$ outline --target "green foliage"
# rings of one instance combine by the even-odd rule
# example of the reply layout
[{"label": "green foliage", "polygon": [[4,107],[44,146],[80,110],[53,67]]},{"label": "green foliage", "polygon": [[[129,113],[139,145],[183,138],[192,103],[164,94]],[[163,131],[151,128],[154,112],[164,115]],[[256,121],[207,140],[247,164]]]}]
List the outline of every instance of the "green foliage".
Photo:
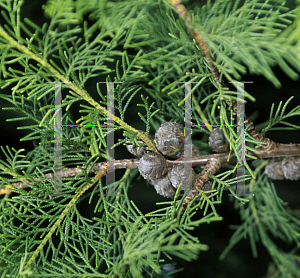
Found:
[{"label": "green foliage", "polygon": [[[229,244],[222,254],[220,258],[223,259],[233,246],[245,237],[249,238],[253,255],[258,258],[258,252],[256,246],[257,241],[261,241],[275,261],[279,268],[280,273],[284,273],[285,277],[294,277],[300,274],[299,268],[296,262],[299,261],[299,257],[292,253],[295,251],[287,252],[283,252],[275,243],[273,238],[279,239],[285,242],[291,243],[299,248],[300,242],[299,234],[300,230],[300,221],[291,215],[284,207],[284,201],[278,197],[273,183],[264,175],[260,175],[256,180],[253,179],[247,186],[249,191],[253,192],[253,197],[246,206],[240,202],[235,201],[235,207],[239,209],[243,224],[239,226],[231,226],[236,230],[231,239]],[[257,175],[267,163],[259,161],[252,162],[256,168]]]},{"label": "green foliage", "polygon": [[[269,123],[267,127],[261,131],[263,136],[267,131],[272,130],[298,130],[300,127],[299,125],[292,124],[282,120],[287,118],[300,115],[300,105],[299,105],[292,109],[292,111],[291,111],[286,114],[285,113],[286,108],[290,102],[293,98],[292,96],[285,104],[281,110],[282,102],[279,103],[276,113],[273,116],[274,108],[274,102],[271,108],[270,115]],[[289,127],[279,127],[273,128],[273,126],[279,124],[287,125]]]},{"label": "green foliage", "polygon": [[241,5],[241,1],[218,1],[213,4],[211,0],[195,14],[196,27],[202,35],[212,50],[213,55],[216,57],[216,62],[229,80],[231,75],[235,78],[240,78],[239,73],[246,74],[246,67],[250,73],[262,74],[276,86],[279,87],[280,83],[273,73],[271,67],[276,64],[280,66],[284,72],[294,79],[298,79],[298,74],[291,68],[293,67],[298,71],[300,70],[298,60],[293,58],[297,55],[298,50],[294,47],[293,42],[287,40],[283,30],[290,25],[295,15],[285,6],[283,1],[259,1],[247,0]]},{"label": "green foliage", "polygon": [[[125,141],[136,142],[142,135],[135,128],[142,129],[151,134],[165,121],[184,123],[184,82],[194,82],[192,89],[194,135],[203,133],[203,140],[193,138],[193,143],[199,147],[203,155],[211,153],[206,139],[211,130],[210,123],[228,127],[231,152],[236,152],[235,113],[227,101],[236,100],[236,92],[216,86],[206,60],[182,19],[178,16],[167,0],[136,1],[132,0],[49,1],[43,7],[47,20],[40,26],[32,19],[24,18],[22,12],[25,6],[23,1],[0,0],[1,11],[0,40],[0,84],[2,91],[0,97],[5,103],[4,110],[14,112],[14,116],[6,120],[19,123],[19,128],[28,132],[20,141],[32,141],[33,150],[0,147],[3,154],[0,161],[0,189],[10,185],[15,195],[4,195],[0,202],[0,271],[3,277],[141,277],[147,272],[153,277],[161,272],[160,263],[176,258],[189,261],[197,259],[199,252],[209,250],[191,231],[199,226],[223,220],[217,212],[224,192],[230,192],[243,222],[237,229],[222,257],[243,237],[249,237],[254,256],[257,256],[256,241],[260,240],[272,256],[281,274],[290,273],[300,275],[296,267],[299,256],[291,252],[281,252],[269,234],[299,246],[299,221],[285,210],[272,182],[267,179],[261,171],[264,162],[246,163],[245,184],[250,196],[240,197],[235,194],[236,179],[234,167],[222,168],[222,172],[210,177],[213,182],[212,190],[200,193],[192,202],[188,210],[182,211],[183,197],[176,196],[174,200],[157,203],[153,200],[154,209],[142,212],[127,192],[139,186],[147,186],[146,181],[137,181],[138,170],[118,170],[118,176],[115,183],[107,186],[101,172],[91,173],[87,168],[98,162],[105,162],[107,157],[107,136],[112,129],[122,134],[114,143],[115,153],[121,153]],[[300,69],[297,27],[292,24],[294,13],[278,1],[249,0],[243,1],[221,1],[208,1],[206,6],[191,8],[192,24],[208,44],[221,75],[233,82],[248,70],[254,74],[263,75],[276,86],[280,85],[271,68],[278,64],[286,74],[295,79]],[[45,175],[54,171],[53,163],[54,159],[55,82],[61,82],[63,118],[62,141],[62,161],[64,170],[75,167],[87,170],[62,179],[61,194],[55,195],[55,180]],[[263,132],[275,130],[274,125],[283,124],[298,130],[300,126],[286,122],[287,117],[299,115],[299,105],[286,114],[290,98],[282,108],[281,101],[275,114],[272,105],[269,124]],[[115,82],[115,123],[113,127],[108,124],[107,101],[107,88],[98,82]],[[246,129],[246,150],[255,151],[261,144],[250,136]],[[15,182],[25,182],[31,190],[14,187]],[[107,188],[114,186],[116,196],[105,196]],[[254,97],[246,91],[245,100],[254,101]],[[81,128],[67,128],[78,123]],[[151,143],[145,142],[151,151]]]}]

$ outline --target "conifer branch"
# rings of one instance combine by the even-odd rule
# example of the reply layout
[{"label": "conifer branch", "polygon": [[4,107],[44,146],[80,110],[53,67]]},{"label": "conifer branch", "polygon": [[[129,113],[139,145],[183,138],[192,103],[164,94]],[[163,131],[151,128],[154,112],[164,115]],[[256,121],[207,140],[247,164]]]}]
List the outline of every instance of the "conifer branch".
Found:
[{"label": "conifer branch", "polygon": [[80,96],[88,103],[93,106],[100,111],[103,116],[108,117],[113,120],[125,129],[137,133],[138,138],[142,139],[149,148],[151,150],[155,152],[157,151],[155,146],[149,138],[123,121],[119,118],[105,109],[105,108],[98,103],[92,98],[91,98],[87,92],[78,87],[65,77],[61,74],[46,61],[36,55],[31,51],[27,48],[16,41],[10,36],[5,31],[0,25],[0,36],[4,38],[8,42],[8,46],[19,50],[19,51],[28,55],[28,58],[32,59],[39,63],[42,67],[46,68],[57,79],[61,82],[66,84],[69,88]]},{"label": "conifer branch", "polygon": [[90,188],[100,179],[104,176],[106,172],[105,170],[100,170],[92,180],[91,182],[86,184],[83,188],[79,190],[65,208],[52,227],[48,233],[44,238],[41,243],[36,249],[29,260],[24,268],[25,270],[29,268],[33,263],[37,257],[40,251],[41,251],[48,241],[52,236],[57,228],[61,223],[65,217],[71,210],[74,205],[75,205],[77,200]]},{"label": "conifer branch", "polygon": [[[190,24],[192,21],[185,7],[180,0],[170,0],[171,4],[174,6],[178,13],[182,18],[186,20],[186,24],[188,28],[191,32],[202,51],[205,56],[207,60],[216,83],[219,87],[220,75],[218,69],[212,61],[213,57],[210,52],[207,44],[199,32],[194,29]],[[264,137],[257,131],[253,125],[251,126],[251,122],[249,118],[245,114],[245,120],[244,124],[245,128],[250,126],[248,131],[251,135],[251,136],[260,141],[268,144],[262,147],[265,152],[271,152],[274,148],[275,142],[269,139]],[[238,103],[231,101],[229,102],[234,105],[234,110],[236,113],[236,107]],[[221,84],[224,84],[223,80],[221,80]]]},{"label": "conifer branch", "polygon": [[[202,165],[210,165],[212,161],[218,161],[217,164],[221,166],[218,169],[228,164],[232,164],[236,163],[236,155],[233,153],[228,159],[229,153],[227,152],[225,153],[221,153],[209,155],[203,155],[195,157],[190,161],[187,161],[181,158],[174,160],[167,160],[167,166],[170,167],[180,164],[190,164],[194,167]],[[248,154],[255,157],[259,159],[270,158],[293,156],[300,156],[300,144],[285,144],[275,143],[274,148],[270,149],[260,148],[257,149],[257,152],[249,152]],[[105,171],[105,176],[107,169],[107,162],[103,162],[99,163],[96,163],[92,168],[88,167],[85,169],[76,167],[63,170],[56,173],[59,177],[64,178],[73,177],[86,171],[88,171],[91,173],[101,171],[101,172]],[[134,169],[138,168],[139,162],[140,159],[136,158],[137,159],[129,159],[115,160],[114,165],[114,170],[123,169]],[[30,185],[36,184],[23,178],[24,182],[17,182],[0,189],[0,195],[12,193],[12,189],[17,188],[26,188]],[[48,173],[44,175],[48,179],[54,179],[54,173]],[[37,178],[33,179],[38,182],[42,182],[42,180]],[[201,187],[207,180],[200,184],[202,185],[197,185],[197,187]],[[246,160],[254,160],[250,157],[246,157]],[[13,174],[13,176],[17,177],[17,174]],[[208,174],[212,174],[211,172]]]},{"label": "conifer branch", "polygon": [[[283,149],[284,150],[294,148],[293,155],[289,150],[285,154],[286,157],[290,154],[295,156],[300,155],[300,151],[299,147],[294,144],[292,148],[290,145],[286,148],[285,144],[277,144],[269,138],[264,137],[259,133],[251,122],[247,115],[245,113],[244,127],[248,129],[248,133],[255,139],[263,143],[267,144],[262,146],[257,150],[259,154],[252,152],[247,153],[260,159],[267,157],[272,154],[276,157],[275,152],[280,156],[284,153]],[[185,19],[187,28],[189,29],[196,41],[200,47],[208,63],[213,76],[217,86],[225,86],[222,79],[220,85],[220,75],[218,69],[212,61],[213,57],[206,42],[204,40],[202,36],[191,26],[192,20],[187,11],[185,7],[180,0],[169,0],[172,5],[183,19]],[[224,156],[217,159],[208,160],[206,165],[189,194],[184,201],[184,207],[186,207],[188,202],[190,202],[198,193],[198,188],[202,188],[205,182],[209,180],[207,174],[214,174],[221,166],[224,159]],[[233,105],[233,110],[236,114],[237,110],[237,101],[227,100],[229,104]],[[229,160],[232,161],[233,157]]]},{"label": "conifer branch", "polygon": [[[148,137],[134,129],[114,115],[112,115],[103,107],[97,103],[85,92],[70,82],[49,64],[41,58],[37,56],[28,49],[17,42],[6,33],[0,25],[0,35],[8,41],[11,46],[26,54],[46,68],[57,78],[62,82],[66,83],[69,88],[75,92],[85,100],[99,110],[105,116],[113,117],[116,122],[130,131],[137,132],[137,136],[147,144],[150,150],[156,151],[156,148]],[[192,20],[184,6],[180,0],[170,0],[170,2],[174,7],[178,13],[186,22],[187,27],[191,32],[202,51],[209,65],[217,86],[219,86],[220,76],[217,68],[212,61],[213,57],[210,52],[207,44],[199,33],[191,26]],[[273,153],[275,156],[270,157],[276,157],[275,150],[279,156],[285,152],[282,150],[293,149],[297,145],[286,147],[281,144],[277,144],[271,140],[262,136],[255,128],[247,116],[245,116],[244,126],[249,128],[248,129],[249,134],[259,141],[267,144],[258,149],[259,154],[250,152],[248,154],[262,159]],[[215,165],[214,172],[223,165],[230,162],[234,162],[235,154],[232,155],[228,161],[228,154],[226,154],[207,156],[192,160],[193,166],[200,165],[206,165],[209,169],[206,174],[206,168],[202,171],[201,176],[196,182],[194,188],[195,194],[198,192],[196,188],[201,188],[206,181],[208,180],[207,173],[212,174],[211,165]],[[131,165],[127,164],[129,160],[115,161],[115,169],[126,168],[136,168],[138,164],[138,160],[131,160]],[[71,168],[62,171],[60,174],[64,177],[76,176],[79,173],[83,173],[83,170],[78,168]],[[107,167],[105,163],[98,163],[93,167],[92,172],[97,171],[103,171],[104,167]],[[33,182],[26,181],[26,183],[21,182],[17,183],[13,183],[13,187],[22,188],[28,187],[28,184],[33,184]],[[8,193],[11,186],[7,184],[7,187],[0,190],[0,194]],[[180,161],[168,161],[168,165],[172,165],[180,163]],[[45,175],[48,178],[53,179],[54,177],[53,173],[49,173]],[[192,197],[190,196],[185,199],[185,204]],[[234,110],[236,113],[236,102],[234,102]],[[217,157],[218,163],[216,163],[216,158]]]},{"label": "conifer branch", "polygon": [[[68,168],[64,170],[56,172],[56,175],[60,177],[61,178],[74,177],[78,174],[82,174],[86,171],[88,171],[92,173],[94,172],[98,172],[105,173],[104,175],[106,175],[107,169],[107,162],[102,162],[100,163],[96,163],[92,168],[88,167],[86,169],[82,168],[75,167],[73,168]],[[114,163],[114,168],[115,170],[120,169],[134,169],[138,167],[139,159],[124,159],[122,160],[116,160]],[[12,183],[12,185],[8,185],[4,188],[0,188],[0,195],[10,193],[12,192],[8,189],[19,188],[26,188],[30,185],[34,185],[35,183],[24,178],[21,178],[26,182],[22,182]],[[54,173],[48,173],[44,175],[48,179],[54,179],[55,177]],[[38,178],[34,178],[34,180],[38,182],[42,182],[42,180]],[[15,178],[18,174],[14,174]]]},{"label": "conifer branch", "polygon": [[[232,126],[237,108],[236,102],[231,100],[235,92],[225,92],[222,76],[238,79],[246,67],[255,74],[262,74],[276,83],[270,65],[279,64],[287,74],[291,70],[285,61],[299,71],[299,59],[294,57],[296,48],[290,43],[279,45],[287,37],[283,35],[277,41],[272,39],[289,25],[292,12],[282,6],[265,1],[250,0],[244,3],[225,1],[209,1],[191,17],[180,0],[158,1],[103,1],[101,7],[83,1],[61,1],[63,8],[55,1],[47,1],[45,12],[51,19],[41,27],[28,19],[23,20],[21,14],[22,0],[6,1],[1,6],[7,10],[1,13],[8,24],[0,28],[2,88],[13,86],[11,97],[2,93],[0,97],[13,105],[7,109],[24,115],[13,118],[8,116],[9,121],[34,121],[34,125],[23,125],[18,128],[32,131],[21,140],[35,140],[33,150],[21,155],[22,150],[1,149],[6,158],[0,161],[1,183],[0,194],[17,193],[21,196],[1,196],[1,231],[0,238],[3,254],[0,268],[4,276],[71,277],[91,276],[96,277],[154,276],[161,271],[162,254],[171,259],[176,256],[183,260],[197,259],[198,251],[207,250],[189,231],[203,223],[222,220],[214,206],[222,202],[223,188],[231,191],[237,180],[229,169],[216,175],[217,171],[227,164],[237,164],[234,139],[236,135],[232,127],[225,136],[232,152],[193,156],[189,162],[183,159],[167,160],[168,169],[177,164],[204,165],[204,170],[196,178],[196,183],[184,199],[177,194],[172,201],[164,200],[156,211],[142,212],[126,192],[133,185],[136,171],[131,171],[139,166],[140,158],[114,160],[114,170],[127,169],[124,175],[116,183],[118,195],[104,197],[102,183],[108,169],[108,161],[91,164],[95,156],[107,159],[105,137],[111,131],[100,128],[62,129],[63,145],[62,166],[71,168],[53,172],[53,98],[50,87],[44,88],[44,80],[64,82],[70,92],[62,105],[68,109],[83,100],[89,104],[81,112],[81,124],[99,124],[107,118],[115,121],[117,130],[126,130],[115,148],[129,140],[131,144],[141,143],[153,152],[157,152],[155,144],[145,134],[133,128],[130,124],[135,118],[131,117],[124,121],[136,99],[134,95],[142,89],[155,101],[148,107],[147,96],[139,106],[146,108],[146,116],[140,115],[146,132],[169,120],[182,122],[183,109],[175,104],[182,103],[181,87],[174,90],[176,81],[187,81],[184,72],[193,72],[193,81],[201,80],[192,92],[197,124],[206,124],[208,131],[213,130],[210,121],[218,122],[214,113],[220,104],[220,124]],[[241,223],[224,253],[242,238],[249,235],[252,250],[255,257],[255,242],[258,238],[269,251],[281,273],[300,273],[289,266],[298,267],[299,255],[281,252],[268,234],[299,246],[299,224],[290,212],[285,210],[272,182],[262,171],[268,161],[252,161],[275,157],[300,156],[300,144],[280,144],[262,136],[276,124],[284,124],[295,129],[300,129],[284,120],[300,113],[300,106],[285,114],[286,103],[281,111],[280,105],[274,116],[272,107],[268,126],[260,134],[246,115],[243,123],[247,133],[245,159],[253,163],[244,163],[253,177],[244,187],[251,193],[251,198],[243,199],[236,196],[235,206],[240,207]],[[107,61],[110,67],[116,61],[116,80],[124,82],[124,88],[118,87],[116,102],[117,117],[105,109],[106,98],[98,85],[97,90],[102,102],[97,103],[88,93],[84,84],[100,74],[107,74]],[[72,193],[65,198],[55,194],[50,198],[43,193],[50,191],[57,175],[61,178],[64,193]],[[182,28],[182,20],[174,21],[172,9],[176,10],[187,26]],[[203,112],[197,101],[201,95],[208,104]],[[195,47],[188,34],[188,30],[203,53],[195,52]],[[73,123],[72,110],[64,114],[67,123]],[[96,21],[92,27],[85,19],[88,14]],[[163,94],[169,87],[176,93],[172,97]],[[202,210],[204,218],[194,219],[197,210]],[[210,145],[203,141],[198,146],[206,150]],[[127,47],[136,48],[129,55],[123,50]],[[118,65],[118,55],[122,56],[122,70]],[[214,188],[209,188],[209,179],[214,180]],[[81,211],[81,205],[86,206],[88,200],[90,207]],[[33,188],[29,193],[21,188]],[[177,189],[177,193],[182,189],[182,183]],[[298,171],[298,163],[292,170]],[[197,66],[200,73],[194,73]],[[246,174],[245,180],[252,178]]]},{"label": "conifer branch", "polygon": [[185,19],[187,28],[189,29],[203,53],[206,59],[212,73],[214,79],[218,87],[220,86],[218,70],[217,68],[212,61],[213,57],[209,50],[209,48],[207,44],[199,32],[194,29],[195,28],[191,26],[192,20],[187,11],[185,7],[181,2],[180,0],[169,0],[171,4],[176,10],[179,15],[184,19]]},{"label": "conifer branch", "polygon": [[209,123],[197,101],[194,95],[192,95],[192,100],[196,110],[200,116],[208,130],[211,132],[213,131],[212,127]]}]

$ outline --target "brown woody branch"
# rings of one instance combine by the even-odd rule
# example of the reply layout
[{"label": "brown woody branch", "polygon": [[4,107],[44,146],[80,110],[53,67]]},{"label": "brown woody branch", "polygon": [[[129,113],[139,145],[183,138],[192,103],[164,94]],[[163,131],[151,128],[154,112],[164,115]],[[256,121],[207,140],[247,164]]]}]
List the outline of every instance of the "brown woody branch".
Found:
[{"label": "brown woody branch", "polygon": [[184,19],[185,19],[187,28],[189,29],[203,53],[209,66],[212,73],[214,79],[218,87],[220,85],[219,82],[219,75],[217,67],[216,67],[212,61],[213,57],[212,53],[210,53],[209,48],[206,42],[205,42],[203,38],[191,25],[192,20],[184,6],[181,2],[180,0],[170,0],[170,2],[175,8],[178,14]]},{"label": "brown woody branch", "polygon": [[[251,136],[261,142],[267,143],[258,149],[257,148],[258,153],[254,152],[249,152],[248,154],[260,159],[265,158],[289,156],[300,156],[300,144],[279,144],[274,142],[268,138],[263,137],[256,129],[247,116],[245,115],[244,127],[248,127],[248,131]],[[184,201],[184,207],[198,194],[198,189],[201,189],[205,182],[208,180],[207,174],[215,174],[219,168],[229,163],[236,163],[236,157],[233,152],[228,160],[229,153],[222,153],[218,154],[208,155],[196,157],[190,162],[192,166],[205,165],[203,170],[197,179],[193,188]],[[220,85],[220,78],[218,70],[214,63],[212,62],[213,56],[210,52],[208,46],[201,36],[190,24],[192,21],[184,6],[180,0],[170,0],[171,4],[175,7],[179,15],[183,17],[186,21],[187,28],[189,29],[200,47],[210,67],[214,79],[217,85]],[[124,160],[115,161],[114,166],[115,169],[129,168],[133,169],[138,167],[139,159],[128,159]],[[57,173],[55,174],[62,178],[74,176],[80,173],[84,173],[85,169],[75,168],[70,168]],[[105,162],[94,164],[92,169],[87,169],[91,172],[107,170],[107,163]],[[17,188],[25,188],[35,183],[31,181],[26,181],[26,184],[21,182],[11,184]],[[187,163],[187,161],[178,159],[174,161],[167,160],[168,166],[171,166],[182,163]],[[0,194],[10,193],[12,186],[8,185],[4,188],[0,189]],[[44,176],[49,179],[54,179],[54,173],[49,173]],[[236,112],[237,107],[235,102],[229,101],[229,104],[233,104],[233,110]],[[39,179],[33,179],[36,181],[42,181]]]},{"label": "brown woody branch", "polygon": [[[100,163],[96,163],[92,168],[88,167],[87,169],[81,168],[70,168],[54,173],[49,173],[45,174],[45,178],[48,179],[54,179],[55,177],[56,176],[60,178],[74,177],[78,174],[85,173],[85,171],[95,172],[102,171],[106,170],[105,174],[106,176],[107,168],[107,164],[106,162],[102,162]],[[115,170],[120,169],[126,168],[133,169],[138,167],[139,159],[126,159],[122,160],[118,160],[114,162],[114,166]],[[0,195],[7,194],[5,193],[10,193],[12,192],[8,189],[17,188],[26,188],[30,186],[28,185],[33,185],[36,183],[35,182],[25,179],[26,183],[22,182],[12,183],[12,186],[8,185],[4,188],[0,188]],[[37,182],[41,182],[42,180],[38,178],[33,178]]]},{"label": "brown woody branch", "polygon": [[[259,154],[251,152],[249,154],[256,157],[260,159],[265,158],[271,157],[290,156],[298,156],[300,152],[299,144],[292,144],[288,145],[284,144],[278,144],[268,138],[264,137],[259,133],[246,115],[245,114],[244,126],[248,128],[248,132],[252,137],[261,142],[267,143],[258,149]],[[193,36],[200,47],[210,67],[213,77],[215,81],[218,86],[220,85],[220,76],[218,70],[216,66],[212,61],[214,58],[212,54],[210,53],[209,48],[203,38],[191,25],[192,20],[184,6],[180,0],[169,0],[172,5],[173,5],[180,16],[185,19],[187,28],[190,30]],[[208,180],[207,173],[205,176],[205,167],[201,174],[201,178],[197,180],[195,184],[191,194],[195,197],[198,193],[198,188],[202,188],[204,182],[202,181]],[[233,105],[234,112],[237,112],[237,104],[235,101],[227,100],[228,104]],[[217,165],[221,166],[225,157],[221,156],[216,164]],[[192,196],[187,196],[183,204],[185,204],[192,199]],[[225,83],[221,80],[221,87]],[[206,162],[209,166],[211,163]],[[231,156],[230,160],[234,158]],[[211,159],[215,160],[215,157]]]},{"label": "brown woody branch", "polygon": [[[193,157],[192,161],[187,161],[183,159],[171,160],[167,160],[168,167],[178,164],[191,163],[193,167],[201,165],[207,165],[207,167],[210,167],[212,160],[216,164],[222,167],[227,164],[231,164],[236,163],[236,157],[235,153],[232,153],[228,160],[229,153],[228,152],[224,153],[221,153],[209,155],[202,155],[197,157]],[[258,158],[258,159],[269,158],[292,156],[300,156],[300,144],[283,144],[275,143],[275,148],[270,152],[268,148],[266,151],[264,147],[257,149],[258,153],[254,152],[249,152],[249,154]],[[57,177],[64,178],[72,177],[90,170],[91,173],[105,170],[107,171],[107,162],[102,162],[100,163],[96,163],[92,168],[88,167],[87,169],[81,168],[69,168],[59,172],[55,172]],[[121,160],[115,160],[114,165],[115,170],[122,169],[133,169],[137,168],[139,163],[139,159],[125,159]],[[0,195],[8,193],[11,193],[10,189],[17,188],[26,188],[30,185],[34,185],[35,182],[27,180],[26,179],[26,183],[22,182],[12,183],[12,186],[8,185],[4,188],[0,188]],[[206,168],[204,168],[200,176],[204,182],[203,176],[209,174],[214,174],[211,170],[206,173]],[[45,174],[45,179],[54,179],[54,173],[49,173]],[[41,182],[41,179],[35,178],[34,181]],[[246,157],[246,160],[252,160],[252,158]],[[201,187],[199,184],[196,188]]]}]

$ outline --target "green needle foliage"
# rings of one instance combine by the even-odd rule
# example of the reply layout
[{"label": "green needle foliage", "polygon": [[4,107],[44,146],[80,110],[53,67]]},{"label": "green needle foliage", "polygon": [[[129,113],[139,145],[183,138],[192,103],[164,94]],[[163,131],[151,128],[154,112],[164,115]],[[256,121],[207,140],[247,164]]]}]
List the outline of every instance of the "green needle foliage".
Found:
[{"label": "green needle foliage", "polygon": [[[210,175],[213,189],[205,193],[201,190],[186,211],[182,209],[183,195],[159,203],[153,198],[153,207],[146,212],[137,206],[128,192],[138,186],[146,188],[150,184],[140,178],[137,169],[116,170],[116,183],[106,186],[104,171],[92,172],[90,167],[107,159],[107,136],[114,127],[116,159],[133,158],[125,151],[124,142],[137,142],[137,138],[143,139],[148,149],[153,151],[155,147],[138,129],[151,134],[164,122],[171,121],[184,124],[184,82],[193,82],[192,90],[194,134],[203,134],[202,140],[193,137],[193,143],[200,148],[202,154],[211,154],[207,139],[212,129],[208,124],[226,125],[229,131],[230,153],[236,152],[235,114],[229,102],[236,99],[236,91],[217,86],[205,57],[186,26],[184,19],[180,18],[168,0],[117,0],[113,1],[95,0],[49,0],[43,7],[45,22],[41,23],[25,17],[23,11],[27,4],[20,0],[0,0],[1,13],[0,30],[0,96],[4,111],[9,111],[7,122],[18,122],[18,128],[27,131],[21,141],[32,141],[32,149],[18,149],[8,146],[1,146],[0,175],[0,189],[11,185],[13,194],[2,195],[0,202],[0,277],[114,277],[156,277],[162,272],[161,264],[177,259],[189,261],[196,260],[202,251],[208,252],[208,246],[190,232],[202,225],[223,220],[218,209],[224,195],[230,193],[235,207],[240,213],[242,224],[237,226],[228,246],[221,256],[221,260],[243,238],[249,239],[254,257],[258,256],[256,245],[260,241],[269,252],[278,270],[275,277],[299,277],[300,223],[291,211],[285,209],[283,200],[278,197],[274,184],[263,172],[266,161],[245,162],[245,189],[249,196],[236,196],[236,181],[235,165],[224,167],[215,175]],[[247,72],[262,75],[276,86],[281,86],[271,67],[278,65],[291,79],[297,79],[300,68],[299,8],[290,11],[281,1],[250,0],[242,1],[207,1],[206,5],[185,3],[192,19],[191,25],[202,35],[214,57],[213,61],[221,77],[234,82]],[[62,178],[61,193],[54,195],[55,181],[45,174],[54,172],[55,82],[61,82],[62,100],[62,158],[63,170],[75,168],[84,170]],[[300,116],[300,107],[289,101],[276,103],[271,107],[269,122],[265,124],[264,135],[271,130],[283,130],[287,128],[299,132],[300,126],[289,122],[289,117]],[[107,88],[102,82],[114,82],[115,111],[114,126],[109,126],[108,119],[112,117],[107,111]],[[246,129],[246,151],[253,151],[262,145],[249,134]],[[282,252],[275,239],[292,244],[291,250]],[[114,186],[116,196],[106,196],[107,186]],[[246,101],[256,100],[250,93],[245,92]],[[16,181],[27,184],[28,188],[17,188]],[[83,208],[89,207],[89,213],[85,214]],[[65,126],[79,124],[81,128]],[[195,170],[200,173],[202,169],[199,165]]]}]

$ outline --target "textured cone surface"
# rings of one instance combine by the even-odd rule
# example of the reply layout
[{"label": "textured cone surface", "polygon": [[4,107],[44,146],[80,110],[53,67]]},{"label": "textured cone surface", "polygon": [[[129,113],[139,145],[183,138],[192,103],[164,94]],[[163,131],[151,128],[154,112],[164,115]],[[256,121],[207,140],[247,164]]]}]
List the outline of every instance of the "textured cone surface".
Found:
[{"label": "textured cone surface", "polygon": [[281,163],[278,159],[270,159],[268,163],[265,168],[265,174],[270,178],[276,180],[281,180],[285,179]]},{"label": "textured cone surface", "polygon": [[215,128],[212,132],[209,138],[209,146],[215,151],[220,153],[221,152],[225,152],[229,151],[229,143],[225,137],[223,131],[218,128]]},{"label": "textured cone surface", "polygon": [[180,157],[182,155],[184,147],[184,130],[182,126],[176,123],[172,122],[167,122],[163,124],[157,129],[157,130],[155,134],[155,141],[157,149],[166,157],[170,159],[176,159]]},{"label": "textured cone surface", "polygon": [[167,167],[166,160],[161,154],[148,152],[143,155],[139,162],[139,164],[138,168],[141,174],[145,179],[149,180],[153,180],[158,179],[164,176],[167,172]]},{"label": "textured cone surface", "polygon": [[192,187],[195,181],[195,177],[196,175],[192,167],[189,166],[185,164],[177,164],[179,165],[174,165],[172,169],[168,175],[173,187],[178,188],[181,183],[182,183],[182,189],[186,190]]},{"label": "textured cone surface", "polygon": [[168,175],[165,175],[167,176],[161,178],[157,180],[150,181],[154,186],[155,190],[156,188],[157,193],[165,197],[169,198],[174,196],[176,192],[175,188],[172,185],[168,177]]},{"label": "textured cone surface", "polygon": [[281,164],[284,175],[285,178],[291,180],[299,180],[300,178],[300,157],[291,157],[283,160]]},{"label": "textured cone surface", "polygon": [[[146,147],[144,146],[139,146],[131,144],[127,144],[129,145],[126,145],[126,147],[128,151],[129,152],[134,155],[140,157],[144,154]],[[143,144],[143,141],[139,139],[137,140],[138,144]],[[144,131],[138,130],[142,133],[146,135],[146,132]],[[148,138],[151,139],[151,137],[149,134]],[[129,143],[129,141],[125,142],[128,143]]]}]

